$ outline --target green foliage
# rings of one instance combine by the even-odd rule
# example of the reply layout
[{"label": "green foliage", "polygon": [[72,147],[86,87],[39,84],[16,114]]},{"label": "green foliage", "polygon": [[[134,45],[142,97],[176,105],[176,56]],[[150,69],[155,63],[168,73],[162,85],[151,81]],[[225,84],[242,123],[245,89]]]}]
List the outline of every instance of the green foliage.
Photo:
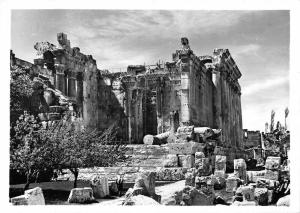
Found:
[{"label": "green foliage", "polygon": [[37,122],[33,116],[25,112],[19,119],[13,129],[13,134],[11,134],[10,153],[10,170],[19,172],[17,173],[25,174],[27,178],[27,183],[25,188],[28,187],[30,179],[32,179],[38,172],[51,167],[51,161],[47,160],[50,158],[52,151],[52,145],[50,140],[42,138],[41,129],[41,125]]},{"label": "green foliage", "polygon": [[17,120],[19,116],[23,113],[24,109],[26,111],[30,111],[30,98],[33,92],[33,81],[31,80],[27,70],[24,69],[17,66],[12,66],[11,69],[10,90],[10,111],[11,123]]},{"label": "green foliage", "polygon": [[110,166],[125,159],[125,146],[114,141],[116,136],[117,130],[116,124],[111,126],[103,132],[93,130],[83,129],[81,122],[72,122],[67,118],[64,119],[47,128],[43,128],[40,123],[37,122],[33,116],[25,112],[19,119],[14,127],[11,131],[10,158],[10,169],[16,171],[21,171],[27,175],[27,185],[35,174],[45,169],[68,169],[77,177],[79,172],[79,168],[85,167],[102,166]]}]

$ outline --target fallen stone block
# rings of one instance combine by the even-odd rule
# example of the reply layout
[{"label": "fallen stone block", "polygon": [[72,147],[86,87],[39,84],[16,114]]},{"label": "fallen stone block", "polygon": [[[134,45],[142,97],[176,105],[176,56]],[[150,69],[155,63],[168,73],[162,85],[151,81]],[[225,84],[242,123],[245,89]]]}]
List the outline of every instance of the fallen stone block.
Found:
[{"label": "fallen stone block", "polygon": [[279,171],[267,170],[266,169],[265,175],[265,179],[276,180],[276,181],[279,180],[280,174],[280,172]]},{"label": "fallen stone block", "polygon": [[184,205],[188,206],[192,205],[193,206],[200,206],[213,205],[214,198],[214,194],[210,193],[207,193],[200,189],[201,190],[196,189],[195,187],[187,186],[180,192],[177,192],[176,204],[179,205]]},{"label": "fallen stone block", "polygon": [[279,170],[281,162],[281,158],[280,157],[276,157],[271,156],[267,157],[265,164],[265,169],[272,170]]},{"label": "fallen stone block", "polygon": [[197,175],[200,176],[207,176],[211,174],[211,165],[209,161],[209,158],[197,158],[199,159],[195,159],[195,165],[194,165],[197,171]]},{"label": "fallen stone block", "polygon": [[[144,171],[140,173],[139,173],[138,177],[135,183],[134,187],[143,187],[144,184],[145,186],[146,191],[149,193],[149,196],[151,196],[155,195],[155,186],[156,172],[150,171]],[[142,182],[141,180],[143,180],[143,184]],[[145,194],[143,195],[147,195],[148,194]]]},{"label": "fallen stone block", "polygon": [[143,195],[136,195],[138,196],[133,196],[127,199],[125,199],[125,201],[121,204],[124,205],[161,205],[158,202],[151,198]]},{"label": "fallen stone block", "polygon": [[266,177],[265,176],[265,170],[261,170],[263,171],[247,171],[247,180],[250,182],[257,182],[258,179]]},{"label": "fallen stone block", "polygon": [[187,172],[185,175],[185,185],[188,186],[193,186],[194,188],[195,184],[195,172]]},{"label": "fallen stone block", "polygon": [[193,155],[178,155],[178,163],[180,167],[189,168],[195,167],[194,166],[195,160]]},{"label": "fallen stone block", "polygon": [[226,179],[224,177],[216,176],[213,175],[212,178],[213,178],[214,188],[216,190],[220,190],[225,188],[226,186]]},{"label": "fallen stone block", "polygon": [[226,192],[232,192],[236,191],[238,184],[240,181],[240,179],[234,176],[230,176],[232,177],[228,177],[226,180]]},{"label": "fallen stone block", "polygon": [[178,167],[176,168],[161,168],[157,170],[156,180],[163,181],[173,181],[184,180],[185,178],[185,173],[187,172],[187,168]]},{"label": "fallen stone block", "polygon": [[90,183],[90,185],[93,191],[93,196],[96,198],[103,198],[107,196],[109,196],[109,186],[107,177],[98,175],[97,175],[93,177]]},{"label": "fallen stone block", "polygon": [[12,198],[11,199],[12,206],[13,205],[45,205],[45,201],[42,190],[40,187],[35,187],[37,188],[30,189],[25,191],[24,195],[19,196]]},{"label": "fallen stone block", "polygon": [[163,163],[163,166],[166,167],[178,167],[178,156],[175,154],[168,154],[166,157],[166,158]]},{"label": "fallen stone block", "polygon": [[184,142],[182,143],[169,143],[168,146],[170,155],[171,154],[189,155],[195,154],[197,152],[202,152],[204,147],[204,145],[200,143],[194,142]]},{"label": "fallen stone block", "polygon": [[244,200],[249,201],[253,201],[255,200],[254,195],[254,188],[250,186],[239,186],[241,187],[237,188],[236,193],[241,193],[243,196],[243,200],[246,201]]},{"label": "fallen stone block", "polygon": [[264,206],[268,205],[268,189],[266,188],[255,188],[254,193],[255,200],[259,203],[257,204],[260,205]]},{"label": "fallen stone block", "polygon": [[290,206],[290,195],[287,195],[281,198],[277,201],[276,206]]},{"label": "fallen stone block", "polygon": [[86,188],[76,188],[72,189],[68,198],[68,203],[79,203],[81,204],[94,202],[95,200],[93,196],[93,192],[92,188],[88,187],[84,187]]}]

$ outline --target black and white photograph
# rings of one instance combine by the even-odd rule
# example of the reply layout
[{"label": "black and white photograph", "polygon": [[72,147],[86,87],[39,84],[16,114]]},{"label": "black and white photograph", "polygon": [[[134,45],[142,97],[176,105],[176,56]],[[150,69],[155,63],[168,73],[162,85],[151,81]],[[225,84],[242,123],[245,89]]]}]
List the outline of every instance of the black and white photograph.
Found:
[{"label": "black and white photograph", "polygon": [[101,4],[94,8],[43,7],[12,7],[8,10],[9,40],[4,41],[10,49],[5,49],[6,65],[2,70],[8,77],[5,81],[7,97],[5,130],[2,135],[7,135],[6,147],[3,151],[8,159],[2,170],[6,170],[7,183],[2,187],[9,188],[3,199],[11,209],[33,205],[93,207],[97,209],[121,206],[190,206],[211,207],[230,210],[236,207],[254,207],[259,210],[276,208],[284,212],[295,212],[290,209],[299,193],[296,183],[299,178],[293,177],[299,167],[295,167],[299,148],[290,142],[297,134],[299,123],[293,123],[299,113],[300,94],[290,79],[299,80],[299,70],[291,72],[291,58],[300,58],[291,52],[293,35],[292,26],[295,22],[293,9],[288,7],[253,9],[227,7],[223,9],[201,8],[201,3],[195,7],[179,8],[160,7],[156,5],[148,8],[125,7],[121,8],[102,8]]}]

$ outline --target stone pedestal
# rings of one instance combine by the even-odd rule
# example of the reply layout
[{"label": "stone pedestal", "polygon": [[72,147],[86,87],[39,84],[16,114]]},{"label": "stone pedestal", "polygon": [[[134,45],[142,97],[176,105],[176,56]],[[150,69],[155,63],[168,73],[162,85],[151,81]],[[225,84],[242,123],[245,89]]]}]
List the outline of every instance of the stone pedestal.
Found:
[{"label": "stone pedestal", "polygon": [[246,164],[244,159],[234,159],[234,173],[236,177],[241,179],[242,180],[247,181],[247,177]]},{"label": "stone pedestal", "polygon": [[225,177],[226,165],[226,156],[216,155],[215,160],[215,170],[214,175],[216,176]]},{"label": "stone pedestal", "polygon": [[68,200],[69,203],[80,203],[80,204],[93,202],[94,201],[93,192],[92,188],[88,187],[84,187],[86,188],[75,188],[71,190]]},{"label": "stone pedestal", "polygon": [[103,198],[109,195],[109,186],[107,177],[103,176],[94,176],[90,184],[93,191],[93,194],[95,198]]}]

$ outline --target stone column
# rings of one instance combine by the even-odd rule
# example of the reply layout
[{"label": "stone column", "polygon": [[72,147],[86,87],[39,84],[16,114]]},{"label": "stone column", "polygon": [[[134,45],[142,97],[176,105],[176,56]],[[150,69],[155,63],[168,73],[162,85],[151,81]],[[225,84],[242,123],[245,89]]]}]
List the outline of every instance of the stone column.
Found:
[{"label": "stone column", "polygon": [[82,72],[78,72],[77,74],[76,72],[76,83],[75,81],[76,87],[76,99],[77,105],[82,107],[83,97],[83,74]]},{"label": "stone column", "polygon": [[188,62],[186,63],[182,63],[180,64],[181,78],[181,124],[185,125],[189,125],[190,121],[190,101],[189,97],[190,77],[189,79],[190,71],[190,66]]},{"label": "stone column", "polygon": [[65,76],[64,72],[65,66],[60,64],[59,64],[55,66],[56,72],[56,86],[55,84],[56,89],[57,89],[63,93],[64,93],[65,89]]},{"label": "stone column", "polygon": [[214,124],[215,128],[221,128],[222,124],[221,117],[221,92],[220,71],[215,69],[214,69],[212,73],[212,78],[214,86],[213,101],[214,101],[213,104],[215,114],[214,115]]},{"label": "stone column", "polygon": [[68,81],[68,96],[71,97],[76,97],[76,86],[75,77],[73,76],[69,76]]}]

